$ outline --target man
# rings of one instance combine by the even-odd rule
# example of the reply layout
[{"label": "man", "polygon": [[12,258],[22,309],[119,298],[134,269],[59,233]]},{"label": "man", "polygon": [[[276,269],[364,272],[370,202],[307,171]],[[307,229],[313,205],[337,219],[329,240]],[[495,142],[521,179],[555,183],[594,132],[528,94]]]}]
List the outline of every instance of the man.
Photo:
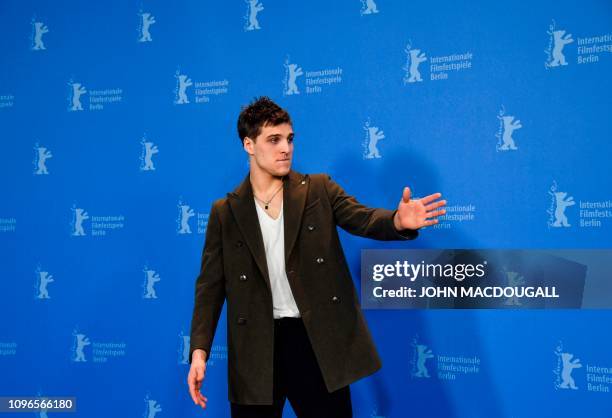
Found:
[{"label": "man", "polygon": [[381,363],[361,311],[356,291],[338,238],[337,225],[353,234],[379,240],[405,240],[417,238],[419,228],[437,223],[437,217],[445,213],[440,192],[418,200],[410,200],[410,191],[407,186],[396,210],[369,208],[359,203],[326,175],[304,175],[291,170],[294,134],[289,114],[265,96],[243,109],[238,120],[238,134],[249,157],[250,171],[242,183],[226,197],[215,201],[210,212],[200,270],[195,287],[195,301],[191,329],[188,383],[193,402],[205,408],[207,399],[200,391],[218,320],[225,300],[227,304],[228,378],[232,417],[281,417],[285,399],[289,400],[298,417],[335,418],[352,417],[349,384],[378,370]]}]

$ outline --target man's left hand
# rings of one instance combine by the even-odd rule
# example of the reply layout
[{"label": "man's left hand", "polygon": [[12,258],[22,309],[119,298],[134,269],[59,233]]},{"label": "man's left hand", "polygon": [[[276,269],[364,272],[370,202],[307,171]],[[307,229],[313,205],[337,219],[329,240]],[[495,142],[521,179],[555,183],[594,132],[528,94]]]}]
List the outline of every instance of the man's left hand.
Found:
[{"label": "man's left hand", "polygon": [[398,230],[411,229],[415,230],[426,226],[430,226],[438,223],[438,217],[446,213],[446,209],[437,209],[447,204],[445,200],[437,200],[442,196],[441,193],[435,193],[420,199],[416,199],[410,200],[411,192],[409,187],[404,187],[402,198],[399,204],[393,220],[395,228]]}]

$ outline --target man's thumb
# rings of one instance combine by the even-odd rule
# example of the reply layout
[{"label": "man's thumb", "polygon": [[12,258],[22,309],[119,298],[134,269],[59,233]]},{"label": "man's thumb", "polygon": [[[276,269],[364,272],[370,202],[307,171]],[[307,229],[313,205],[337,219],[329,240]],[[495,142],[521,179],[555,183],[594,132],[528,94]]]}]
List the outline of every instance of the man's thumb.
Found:
[{"label": "man's thumb", "polygon": [[411,193],[410,189],[409,187],[405,187],[403,191],[403,195],[402,198],[403,202],[407,203],[410,201]]},{"label": "man's thumb", "polygon": [[195,372],[195,378],[196,382],[201,382],[203,379],[203,369],[200,367],[196,367]]}]

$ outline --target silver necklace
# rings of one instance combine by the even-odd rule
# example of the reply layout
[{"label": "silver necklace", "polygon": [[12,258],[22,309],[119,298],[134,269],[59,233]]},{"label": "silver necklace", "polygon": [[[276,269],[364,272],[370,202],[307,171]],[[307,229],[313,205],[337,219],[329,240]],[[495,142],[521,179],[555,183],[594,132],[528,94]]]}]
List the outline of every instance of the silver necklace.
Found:
[{"label": "silver necklace", "polygon": [[264,204],[264,209],[267,210],[268,210],[269,206],[270,203],[277,193],[282,189],[283,185],[282,183],[281,185],[274,193],[267,202],[261,199],[254,194],[254,197],[258,200]]}]

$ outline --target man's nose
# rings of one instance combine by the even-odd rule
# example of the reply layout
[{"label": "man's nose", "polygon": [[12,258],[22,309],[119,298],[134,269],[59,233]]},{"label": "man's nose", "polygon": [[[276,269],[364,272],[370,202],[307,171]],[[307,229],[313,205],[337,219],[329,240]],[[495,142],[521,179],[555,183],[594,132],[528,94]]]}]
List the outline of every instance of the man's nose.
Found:
[{"label": "man's nose", "polygon": [[281,141],[280,146],[280,151],[283,153],[288,154],[290,150],[290,146],[288,140],[283,140],[285,141]]}]

